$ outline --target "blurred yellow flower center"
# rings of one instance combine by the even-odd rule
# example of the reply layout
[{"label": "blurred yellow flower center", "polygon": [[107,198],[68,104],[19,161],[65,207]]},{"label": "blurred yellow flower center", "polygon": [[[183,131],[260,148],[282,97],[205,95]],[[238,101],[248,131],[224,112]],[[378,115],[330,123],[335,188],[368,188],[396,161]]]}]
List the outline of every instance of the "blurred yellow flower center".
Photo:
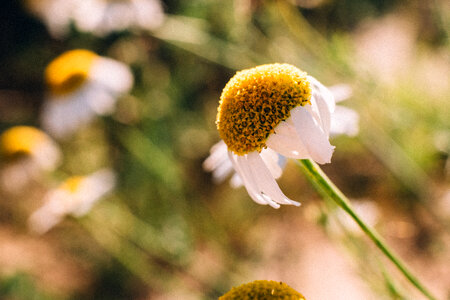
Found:
[{"label": "blurred yellow flower center", "polygon": [[310,104],[311,88],[306,73],[289,64],[268,64],[238,72],[226,85],[221,95],[216,123],[220,135],[230,150],[239,155],[243,155],[253,151],[260,151],[266,147],[265,143],[270,134],[274,132],[276,126],[290,117],[290,110],[295,107]]},{"label": "blurred yellow flower center", "polygon": [[284,300],[305,300],[304,296],[299,293],[284,283],[273,281],[260,280],[245,284],[240,286],[232,288],[231,290],[221,297],[219,297],[219,300],[242,300],[246,299],[273,300],[283,299]]},{"label": "blurred yellow flower center", "polygon": [[19,154],[31,154],[35,149],[38,144],[45,142],[48,138],[45,133],[35,128],[27,126],[17,126],[9,129],[4,132],[1,136],[0,140],[2,153],[9,156]]},{"label": "blurred yellow flower center", "polygon": [[63,189],[71,193],[74,193],[78,191],[80,185],[84,179],[84,177],[82,176],[73,176],[66,179],[62,185],[62,189]]},{"label": "blurred yellow flower center", "polygon": [[86,80],[93,63],[98,56],[89,50],[79,50],[72,50],[64,53],[52,61],[47,67],[45,71],[45,79],[50,92],[57,95],[62,95],[70,93],[78,89]]}]

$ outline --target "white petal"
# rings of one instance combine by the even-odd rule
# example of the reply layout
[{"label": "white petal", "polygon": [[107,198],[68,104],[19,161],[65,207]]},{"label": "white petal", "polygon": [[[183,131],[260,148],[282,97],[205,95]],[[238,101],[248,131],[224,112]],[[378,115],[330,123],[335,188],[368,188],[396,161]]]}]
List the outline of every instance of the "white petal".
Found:
[{"label": "white petal", "polygon": [[308,76],[308,80],[309,79],[313,86],[313,90],[316,90],[317,94],[321,96],[326,103],[326,105],[330,113],[333,113],[335,108],[335,101],[333,95],[329,89],[312,76]]},{"label": "white petal", "polygon": [[320,125],[316,122],[308,111],[303,107],[299,106],[291,110],[291,115],[290,119],[293,123],[297,131],[299,136],[306,148],[309,154],[310,158],[317,162],[321,164],[328,163],[331,161],[331,158],[334,148],[329,142],[327,134],[323,131]]},{"label": "white petal", "polygon": [[240,187],[244,184],[241,178],[237,172],[231,177],[230,182],[230,186],[234,188],[236,188]]},{"label": "white petal", "polygon": [[118,99],[119,95],[115,92],[112,91],[108,88],[102,85],[97,82],[90,82],[89,85],[89,89],[87,89],[84,97],[89,106],[92,111],[99,115],[108,115],[113,113],[115,109],[115,105]]},{"label": "white petal", "polygon": [[76,196],[77,200],[76,202],[68,213],[78,217],[84,215],[89,212],[93,205],[99,200],[113,189],[115,185],[116,179],[115,173],[108,169],[102,169],[90,175],[84,179],[80,186]]},{"label": "white petal", "polygon": [[164,15],[162,7],[160,1],[154,0],[136,0],[134,2],[136,7],[135,8],[137,16],[136,17],[136,21],[138,25],[145,29],[150,29],[148,30],[154,29],[162,24],[164,20]]},{"label": "white petal", "polygon": [[33,150],[33,156],[35,159],[37,164],[44,170],[53,171],[59,164],[61,162],[62,154],[57,144],[52,140],[48,138],[48,141],[44,141]]},{"label": "white petal", "polygon": [[318,110],[321,122],[322,128],[327,136],[329,133],[331,121],[331,115],[335,109],[335,101],[332,93],[323,85],[313,77],[310,76],[308,77],[311,82],[313,86],[311,102],[314,111],[314,105],[317,105]]},{"label": "white petal", "polygon": [[351,97],[353,92],[351,87],[347,84],[338,84],[336,85],[330,86],[328,87],[329,91],[333,94],[335,101],[335,103],[338,103],[347,99]]},{"label": "white petal", "polygon": [[271,204],[271,202],[261,196],[260,191],[258,191],[258,187],[256,183],[247,161],[244,156],[238,156],[230,152],[229,151],[229,156],[237,173],[238,173],[242,180],[247,191],[250,196],[256,203],[264,205]]},{"label": "white petal", "polygon": [[41,117],[43,128],[53,136],[57,138],[64,138],[71,134],[81,126],[90,121],[95,115],[95,114],[86,102],[85,94],[89,92],[85,89],[88,87],[83,87],[82,90],[63,97],[50,96],[44,104]]},{"label": "white petal", "polygon": [[99,57],[93,64],[89,74],[89,78],[94,82],[99,83],[105,87],[109,90],[115,93],[124,93],[128,92],[131,88],[133,84],[133,76],[128,66],[123,63],[109,58],[103,57]]},{"label": "white petal", "polygon": [[357,112],[351,109],[344,107],[340,106],[336,106],[336,110],[332,117],[331,122],[331,129],[330,134],[333,136],[344,134],[351,136],[357,135],[359,131],[359,116]]},{"label": "white petal", "polygon": [[259,154],[260,153],[254,152],[245,155],[254,176],[259,189],[262,192],[268,197],[274,201],[280,204],[285,204],[300,205],[299,203],[291,200],[284,195],[280,188]]},{"label": "white petal", "polygon": [[289,122],[282,122],[275,127],[275,133],[271,134],[267,140],[266,145],[270,148],[286,157],[297,159],[309,158],[309,153],[306,147],[303,143],[298,134],[293,124]]},{"label": "white petal", "polygon": [[220,141],[211,148],[209,157],[203,162],[203,168],[207,171],[213,173],[213,179],[218,183],[222,182],[229,175],[234,171],[233,166],[228,156],[228,150],[226,144],[222,141]]},{"label": "white petal", "polygon": [[283,168],[282,170],[282,166],[280,163],[280,155],[276,153],[276,152],[269,148],[266,148],[261,151],[260,155],[262,159],[272,175],[275,179],[279,178],[282,174]]}]

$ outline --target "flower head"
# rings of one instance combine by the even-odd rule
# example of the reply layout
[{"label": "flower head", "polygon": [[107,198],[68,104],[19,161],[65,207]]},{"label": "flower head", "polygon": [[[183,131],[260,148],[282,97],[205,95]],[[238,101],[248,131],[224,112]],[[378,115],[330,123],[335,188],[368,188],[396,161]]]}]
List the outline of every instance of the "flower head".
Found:
[{"label": "flower head", "polygon": [[[280,155],[297,159],[312,159],[319,163],[329,163],[334,149],[329,142],[329,138],[331,123],[331,116],[335,108],[335,101],[330,91],[315,79],[290,64],[269,64],[238,72],[226,85],[220,99],[217,118],[217,127],[223,141],[227,148],[227,155],[233,167],[245,186],[252,199],[259,204],[268,204],[276,208],[281,204],[300,205],[285,196],[275,181],[281,174],[281,169],[284,162]],[[206,168],[216,165],[217,162],[225,160],[216,158],[204,163]],[[221,164],[223,173],[226,174],[229,163]],[[215,149],[224,149],[219,146]]]},{"label": "flower head", "polygon": [[284,299],[295,300],[305,300],[304,296],[290,287],[286,284],[282,282],[271,281],[263,280],[258,280],[253,282],[241,285],[233,288],[223,296],[219,297],[219,300],[240,300],[249,299],[280,300]]},{"label": "flower head", "polygon": [[36,128],[28,126],[16,126],[4,131],[0,137],[0,150],[3,156],[7,159],[11,159],[23,157],[23,158],[30,159],[40,168],[44,170],[53,170],[58,164],[61,158],[61,154],[58,146],[47,134]]},{"label": "flower head", "polygon": [[61,161],[61,153],[58,146],[47,134],[36,128],[28,126],[15,126],[4,131],[0,137],[0,152],[2,157],[3,163],[0,175],[0,184],[3,190],[12,193],[20,192],[30,181],[40,178],[45,171],[52,171],[58,166]]},{"label": "flower head", "polygon": [[29,223],[30,229],[37,233],[42,234],[50,229],[59,222],[67,215],[72,215],[76,217],[82,216],[89,212],[93,205],[113,189],[115,184],[115,177],[114,172],[104,169],[87,176],[76,176],[70,177],[60,184],[60,186],[48,192],[44,199],[44,205],[37,210],[30,216]]},{"label": "flower head", "polygon": [[[210,156],[203,162],[203,167],[207,172],[212,172],[213,180],[217,183],[224,181],[231,173],[232,175],[230,182],[231,186],[235,188],[243,185],[242,179],[240,178],[239,174],[235,172],[231,161],[228,155],[227,145],[221,140],[212,147],[210,151]],[[337,105],[334,112],[331,116],[330,133],[330,137],[341,135],[356,136],[359,130],[359,115],[352,109],[339,105]],[[282,171],[287,162],[286,157],[273,151],[271,148],[265,148],[261,150],[260,154],[265,163],[272,166],[269,169],[276,180],[282,175]],[[340,84],[329,87],[329,91],[333,94],[336,103],[340,102],[349,98],[352,94],[352,90],[347,84]]]},{"label": "flower head", "polygon": [[43,127],[50,133],[59,138],[64,137],[72,133],[78,128],[91,120],[97,115],[103,115],[111,113],[114,109],[115,103],[120,95],[130,90],[133,82],[133,78],[130,70],[125,64],[106,57],[102,57],[88,50],[78,49],[66,52],[55,59],[48,65],[45,71],[45,80],[48,92],[42,113],[42,119]]},{"label": "flower head", "polygon": [[290,110],[296,107],[310,104],[311,94],[311,88],[306,73],[288,64],[273,64],[271,65],[264,65],[239,72],[227,83],[221,95],[216,124],[221,137],[227,145],[229,150],[239,155],[247,154],[252,151],[260,151],[265,148],[267,139],[275,130],[276,126],[290,117]]}]

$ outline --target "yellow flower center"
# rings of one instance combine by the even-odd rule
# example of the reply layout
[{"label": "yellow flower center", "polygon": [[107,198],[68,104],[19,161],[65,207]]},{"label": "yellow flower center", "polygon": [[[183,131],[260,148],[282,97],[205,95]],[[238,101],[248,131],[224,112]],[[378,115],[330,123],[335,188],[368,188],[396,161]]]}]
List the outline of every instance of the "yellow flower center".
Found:
[{"label": "yellow flower center", "polygon": [[221,297],[219,297],[219,300],[248,300],[252,299],[267,300],[276,300],[280,299],[287,300],[305,300],[304,296],[299,293],[284,283],[273,281],[259,280],[250,283],[244,284],[240,286],[232,288],[231,290]]},{"label": "yellow flower center", "polygon": [[46,141],[48,137],[45,133],[35,128],[27,126],[17,126],[11,128],[7,130],[1,135],[0,139],[1,149],[2,153],[8,156],[13,156],[19,154],[31,154],[35,149],[36,145]]},{"label": "yellow flower center", "polygon": [[238,72],[226,85],[221,95],[216,123],[220,135],[230,150],[239,155],[243,155],[253,151],[260,151],[266,147],[265,143],[270,134],[274,132],[276,126],[290,117],[290,110],[295,107],[310,104],[311,88],[306,73],[289,64],[268,64]]},{"label": "yellow flower center", "polygon": [[70,93],[78,89],[87,79],[93,63],[98,56],[91,51],[79,49],[80,50],[72,50],[64,53],[52,61],[47,67],[45,71],[45,77],[46,83],[51,93],[58,95],[62,95]]},{"label": "yellow flower center", "polygon": [[72,176],[65,180],[61,187],[63,189],[71,193],[74,193],[78,191],[80,185],[84,179],[84,177],[82,176]]}]

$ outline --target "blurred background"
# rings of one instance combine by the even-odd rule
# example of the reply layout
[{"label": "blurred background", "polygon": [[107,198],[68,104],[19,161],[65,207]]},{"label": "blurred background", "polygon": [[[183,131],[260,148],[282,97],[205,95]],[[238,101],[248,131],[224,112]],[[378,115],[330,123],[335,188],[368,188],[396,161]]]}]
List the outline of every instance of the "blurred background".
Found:
[{"label": "blurred background", "polygon": [[[67,50],[87,49],[130,66],[134,79],[132,90],[119,98],[111,115],[98,117],[76,131],[71,138],[57,141],[62,153],[62,163],[56,170],[35,176],[18,190],[10,189],[14,179],[5,174],[12,161],[3,154],[0,164],[0,299],[216,299],[234,286],[259,279],[283,281],[310,299],[422,299],[351,221],[331,203],[325,201],[312,189],[294,161],[289,161],[279,182],[287,196],[302,203],[301,207],[284,206],[277,210],[254,203],[243,188],[234,189],[226,182],[216,184],[202,166],[211,146],[220,140],[214,124],[220,91],[236,71],[265,63],[288,62],[314,76],[327,86],[345,84],[352,88],[352,96],[342,104],[360,115],[359,134],[352,137],[344,135],[331,139],[336,148],[331,164],[323,166],[324,171],[351,200],[364,219],[376,228],[430,290],[440,299],[450,299],[450,79],[450,54],[449,50],[450,4],[444,0],[421,1],[343,0],[241,0],[225,1],[91,0],[87,1],[55,0],[4,1],[0,5],[0,132],[19,124],[41,128],[41,116],[47,93],[43,71],[52,60]],[[117,177],[115,189],[96,203],[88,214],[81,217],[68,216],[44,234],[34,234],[27,225],[30,215],[45,203],[45,195],[70,176],[87,175],[104,168],[112,169]],[[139,13],[138,2],[149,2],[148,16]],[[111,7],[101,10],[98,3]]]}]

